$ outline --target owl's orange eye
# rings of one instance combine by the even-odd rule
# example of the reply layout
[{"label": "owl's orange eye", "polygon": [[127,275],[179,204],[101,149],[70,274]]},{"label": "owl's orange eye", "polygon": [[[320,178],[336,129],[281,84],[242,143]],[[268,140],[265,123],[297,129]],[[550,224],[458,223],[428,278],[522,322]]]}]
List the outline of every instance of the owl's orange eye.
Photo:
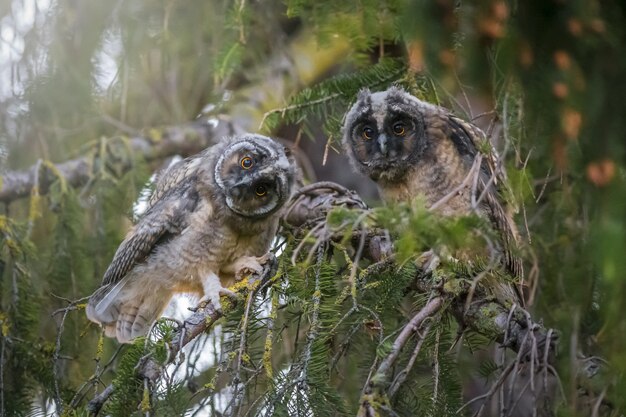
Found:
[{"label": "owl's orange eye", "polygon": [[261,185],[258,185],[255,190],[255,194],[260,197],[265,195],[266,193],[267,195],[267,190],[265,186]]},{"label": "owl's orange eye", "polygon": [[363,138],[367,140],[372,139],[373,135],[374,135],[374,131],[371,127],[367,126],[363,128],[362,134]]},{"label": "owl's orange eye", "polygon": [[251,158],[247,156],[243,158],[242,158],[240,162],[240,166],[244,169],[246,169],[246,170],[251,168],[253,164],[252,158]]},{"label": "owl's orange eye", "polygon": [[394,124],[392,128],[393,129],[393,133],[398,136],[404,136],[406,132],[404,123],[400,122],[398,122]]}]

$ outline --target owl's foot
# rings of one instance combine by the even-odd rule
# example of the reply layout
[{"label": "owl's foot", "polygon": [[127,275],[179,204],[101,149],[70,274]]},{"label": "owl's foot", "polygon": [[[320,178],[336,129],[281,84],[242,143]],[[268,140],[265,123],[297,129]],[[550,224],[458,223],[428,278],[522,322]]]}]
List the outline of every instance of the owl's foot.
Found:
[{"label": "owl's foot", "polygon": [[195,312],[200,309],[205,309],[210,303],[216,311],[220,311],[222,307],[220,300],[220,296],[225,296],[229,298],[235,302],[239,302],[240,298],[238,294],[227,288],[221,287],[216,292],[212,292],[203,296],[195,307],[189,307],[188,310]]},{"label": "owl's foot", "polygon": [[223,287],[219,292],[220,297],[221,296],[225,296],[236,302],[240,301],[241,298],[240,295],[233,291],[227,288]]},{"label": "owl's foot", "polygon": [[233,263],[232,267],[235,272],[235,278],[238,282],[255,274],[260,276],[264,270],[264,265],[268,263],[275,256],[269,252],[261,257],[245,256],[238,259]]}]

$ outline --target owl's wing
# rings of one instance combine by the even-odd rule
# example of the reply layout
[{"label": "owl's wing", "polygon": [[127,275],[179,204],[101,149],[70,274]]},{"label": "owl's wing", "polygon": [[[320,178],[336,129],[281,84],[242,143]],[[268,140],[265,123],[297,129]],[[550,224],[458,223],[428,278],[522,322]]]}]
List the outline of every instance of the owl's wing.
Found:
[{"label": "owl's wing", "polygon": [[[119,296],[132,282],[133,275],[128,273],[137,265],[145,261],[151,253],[171,239],[182,233],[189,224],[189,218],[192,212],[201,206],[199,194],[194,184],[195,180],[193,176],[187,181],[181,181],[163,193],[145,213],[135,226],[128,234],[117,250],[112,261],[104,275],[102,285],[91,295],[86,307],[86,313],[89,319],[95,322],[105,324],[108,329],[106,333],[110,334],[111,328],[125,310],[125,307],[119,304]],[[153,315],[158,313],[161,303],[148,312],[141,312],[145,320],[143,324],[154,319]],[[135,314],[140,310],[134,309]]]},{"label": "owl's wing", "polygon": [[102,286],[109,286],[118,282],[131,270],[133,266],[143,261],[160,245],[182,232],[188,225],[189,214],[194,211],[198,204],[200,198],[198,193],[193,185],[194,181],[184,181],[180,180],[175,184],[171,185],[161,193],[160,198],[156,199],[136,225],[128,234],[117,250],[111,263],[105,273],[103,279]]},{"label": "owl's wing", "polygon": [[494,149],[488,141],[484,132],[477,127],[453,115],[448,114],[448,125],[450,129],[450,137],[460,155],[469,163],[473,163],[474,159],[479,152],[484,156],[481,165],[481,175],[487,177],[487,181],[494,175],[492,182],[498,186],[503,183],[503,171],[497,168],[497,155]]},{"label": "owl's wing", "polygon": [[501,237],[505,259],[505,266],[514,277],[523,278],[523,268],[521,259],[515,255],[516,247],[519,240],[518,232],[503,198],[501,194],[503,187],[508,186],[505,171],[499,167],[497,154],[482,131],[474,125],[449,114],[450,137],[458,151],[464,158],[472,162],[479,151],[484,155],[482,163],[477,192],[479,196],[487,188],[484,199],[490,220],[493,226],[499,233]]},{"label": "owl's wing", "polygon": [[155,188],[148,202],[148,207],[152,207],[158,201],[162,199],[167,192],[176,187],[183,181],[191,176],[195,175],[201,163],[205,161],[206,151],[200,153],[184,159],[167,168],[160,174]]}]

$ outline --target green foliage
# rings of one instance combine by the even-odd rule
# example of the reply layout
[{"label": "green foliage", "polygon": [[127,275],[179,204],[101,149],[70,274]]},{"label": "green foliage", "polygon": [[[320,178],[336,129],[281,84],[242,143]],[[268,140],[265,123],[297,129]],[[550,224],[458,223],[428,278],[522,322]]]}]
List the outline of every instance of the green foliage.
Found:
[{"label": "green foliage", "polygon": [[[620,2],[532,2],[374,1],[346,2],[291,0],[283,2],[204,2],[192,6],[184,2],[38,2],[31,23],[26,2],[15,1],[0,5],[0,32],[14,34],[0,46],[0,169],[23,169],[39,161],[38,178],[56,178],[49,188],[34,186],[29,200],[6,203],[0,218],[0,370],[2,378],[1,415],[51,414],[53,401],[69,415],[83,415],[93,391],[79,388],[96,372],[99,385],[113,382],[117,390],[102,412],[114,415],[179,415],[198,407],[221,412],[236,379],[241,393],[225,413],[319,416],[356,414],[367,377],[390,352],[399,332],[430,296],[409,290],[425,252],[432,249],[443,258],[442,266],[425,284],[465,287],[471,279],[449,280],[450,275],[470,277],[487,270],[487,239],[495,238],[484,220],[474,216],[446,220],[428,211],[423,201],[374,209],[369,215],[339,208],[328,215],[327,226],[343,236],[319,252],[313,235],[298,249],[302,236],[288,236],[280,262],[280,276],[253,298],[247,320],[243,300],[219,324],[223,327],[193,349],[216,356],[207,366],[188,361],[188,380],[164,379],[162,385],[146,388],[136,374],[136,363],[147,354],[165,360],[166,344],[138,341],[109,364],[115,343],[98,344],[99,332],[85,320],[82,302],[74,302],[94,289],[130,224],[137,195],[158,165],[147,166],[128,150],[128,138],[145,128],[190,121],[206,109],[222,121],[238,114],[221,114],[244,90],[258,110],[266,108],[262,89],[251,91],[249,81],[259,77],[254,68],[280,60],[279,71],[299,81],[295,68],[316,65],[279,59],[299,34],[313,33],[322,49],[344,42],[350,47],[325,80],[284,97],[287,106],[268,113],[263,126],[266,133],[289,132],[289,124],[314,139],[321,124],[330,150],[340,141],[342,117],[361,88],[383,89],[396,82],[420,98],[449,107],[484,128],[492,136],[507,169],[511,188],[503,188],[504,198],[520,211],[517,219],[526,248],[528,292],[533,294],[532,316],[561,331],[561,340],[573,345],[561,350],[556,366],[565,384],[567,411],[572,413],[580,383],[569,352],[603,356],[611,364],[591,387],[606,394],[616,408],[625,406],[626,343],[623,307],[626,296],[626,206],[623,83],[626,9]],[[493,344],[485,335],[465,331],[454,356],[450,349],[459,329],[446,311],[433,322],[409,376],[390,403],[397,415],[454,415],[461,404],[461,386],[471,374],[493,381],[501,370],[491,359],[475,361],[471,355]],[[353,231],[385,227],[394,239],[397,265],[386,269],[355,258]],[[50,162],[88,155],[87,186],[73,189],[73,178],[61,178]],[[407,364],[417,340],[414,334],[399,357],[397,370]],[[168,341],[176,326],[163,321],[153,334]],[[473,264],[447,262],[447,255],[471,259]],[[489,270],[492,280],[508,280],[502,272]],[[346,167],[341,166],[334,179],[342,183]]]},{"label": "green foliage", "polygon": [[125,351],[121,361],[117,366],[115,379],[113,380],[114,392],[103,411],[115,416],[130,416],[137,412],[138,404],[142,403],[144,382],[136,374],[136,366],[142,359],[146,353],[144,338],[139,338]]},{"label": "green foliage", "polygon": [[364,70],[348,74],[343,74],[322,82],[311,88],[305,88],[289,100],[289,104],[285,108],[276,110],[266,115],[263,128],[268,131],[275,130],[280,123],[296,123],[307,122],[304,126],[305,130],[310,129],[312,123],[318,120],[324,120],[324,131],[336,142],[340,142],[341,134],[342,118],[346,108],[353,102],[358,91],[363,88],[384,89],[393,83],[400,82],[405,71],[405,66],[402,61],[395,59],[381,59],[378,63]]},{"label": "green foliage", "polygon": [[[46,377],[52,372],[47,363],[49,358],[44,357],[36,350],[30,348],[37,330],[40,294],[33,288],[32,277],[31,260],[34,255],[33,243],[28,239],[28,229],[17,224],[6,216],[0,216],[0,247],[3,284],[2,289],[2,306],[0,313],[2,323],[1,348],[4,374],[3,378],[9,389],[2,393],[8,398],[3,405],[3,414],[18,414],[28,406],[29,399],[36,390],[37,383],[50,382]],[[22,359],[28,357],[30,361]]]},{"label": "green foliage", "polygon": [[409,204],[402,204],[374,209],[374,215],[382,227],[388,230],[396,236],[396,250],[401,264],[411,259],[415,260],[423,252],[433,248],[437,253],[452,253],[469,248],[473,248],[474,252],[479,253],[483,247],[483,253],[488,253],[486,249],[486,241],[470,231],[481,230],[488,235],[493,234],[486,222],[477,216],[467,216],[451,218],[439,215],[428,210],[422,199],[418,198]]},{"label": "green foliage", "polygon": [[378,46],[381,47],[387,42],[398,40],[397,25],[405,10],[405,2],[396,0],[377,1],[373,0],[367,0],[356,3],[346,2],[318,2],[311,0],[288,0],[287,5],[287,15],[291,18],[300,17],[313,27],[319,28],[316,33],[322,45],[329,43],[340,36],[347,38],[351,45],[359,52],[367,52]]}]

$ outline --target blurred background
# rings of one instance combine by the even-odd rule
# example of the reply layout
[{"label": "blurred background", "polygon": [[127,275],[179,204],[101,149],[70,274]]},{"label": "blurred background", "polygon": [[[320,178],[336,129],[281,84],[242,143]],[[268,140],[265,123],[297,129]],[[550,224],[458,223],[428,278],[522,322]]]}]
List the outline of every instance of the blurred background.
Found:
[{"label": "blurred background", "polygon": [[[93,291],[137,212],[137,196],[150,185],[150,177],[174,158],[194,154],[225,134],[256,130],[282,139],[296,149],[308,180],[333,180],[359,192],[372,206],[380,205],[374,183],[353,174],[340,150],[342,117],[360,88],[381,89],[398,82],[420,97],[442,105],[484,129],[505,157],[518,213],[516,219],[526,243],[527,279],[533,317],[561,332],[559,372],[563,386],[562,416],[574,414],[581,389],[602,393],[617,407],[624,406],[623,392],[626,367],[626,156],[626,81],[626,5],[620,1],[569,0],[517,1],[402,0],[341,2],[306,0],[269,1],[91,0],[0,0],[0,247],[0,344],[0,415],[47,415],[81,409],[93,395],[93,378],[117,350],[110,341],[99,347],[99,330],[88,323],[78,301]],[[574,366],[580,356],[599,355],[611,364],[594,387],[579,387]]]}]

